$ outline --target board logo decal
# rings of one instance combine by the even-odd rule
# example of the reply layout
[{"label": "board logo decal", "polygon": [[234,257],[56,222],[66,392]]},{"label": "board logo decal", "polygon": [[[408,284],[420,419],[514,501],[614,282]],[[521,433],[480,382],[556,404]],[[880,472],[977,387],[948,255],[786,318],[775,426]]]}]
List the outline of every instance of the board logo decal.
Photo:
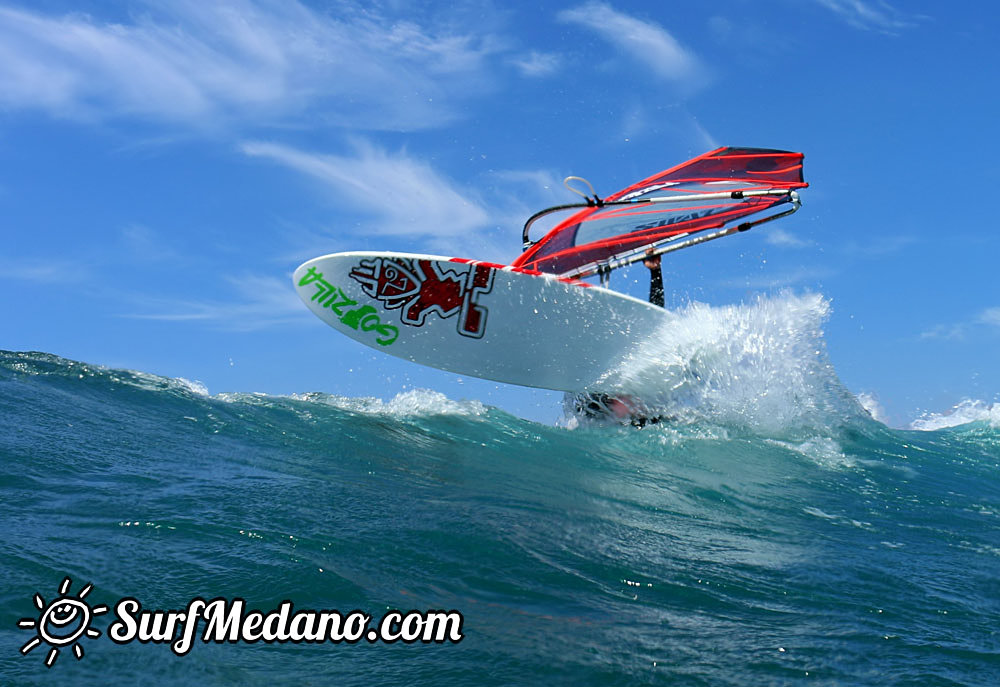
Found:
[{"label": "board logo decal", "polygon": [[488,309],[478,303],[479,296],[491,292],[494,279],[494,270],[486,265],[449,263],[446,269],[433,260],[375,258],[371,260],[363,260],[348,275],[360,284],[367,295],[382,302],[387,309],[399,309],[401,321],[405,324],[417,327],[423,326],[429,313],[436,313],[443,319],[458,315],[457,332],[465,337],[480,338],[484,335]]},{"label": "board logo decal", "polygon": [[375,309],[369,305],[353,308],[359,304],[350,298],[340,289],[324,279],[324,274],[309,266],[308,272],[297,282],[300,288],[313,284],[316,290],[310,300],[317,302],[323,308],[329,308],[340,322],[353,329],[361,331],[374,331],[378,336],[375,340],[380,346],[388,346],[397,340],[399,330],[391,324],[382,323]]}]

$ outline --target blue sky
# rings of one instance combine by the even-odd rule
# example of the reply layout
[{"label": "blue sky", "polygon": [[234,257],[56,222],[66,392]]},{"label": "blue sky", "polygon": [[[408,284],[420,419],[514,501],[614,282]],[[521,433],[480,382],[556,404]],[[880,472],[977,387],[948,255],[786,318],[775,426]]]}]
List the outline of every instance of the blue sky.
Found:
[{"label": "blue sky", "polygon": [[[995,129],[1000,113],[997,9],[992,4],[828,0],[501,3],[201,2],[0,2],[0,348],[51,352],[73,359],[203,381],[211,391],[324,392],[387,398],[414,386],[497,405],[525,417],[552,421],[561,395],[457,377],[391,358],[339,336],[306,311],[290,285],[290,272],[306,258],[347,249],[417,251],[509,262],[519,253],[523,220],[540,207],[574,200],[559,183],[566,174],[585,175],[603,195],[719,145],[774,147],[806,153],[803,210],[775,225],[678,254],[664,263],[671,304],[697,300],[721,306],[775,291],[820,292],[833,303],[825,334],[830,358],[848,389],[875,394],[895,425],[968,398],[995,401],[1000,390],[1000,291],[995,270],[1000,249],[991,202],[1000,171]],[[647,287],[637,272],[614,285],[639,294]]]}]

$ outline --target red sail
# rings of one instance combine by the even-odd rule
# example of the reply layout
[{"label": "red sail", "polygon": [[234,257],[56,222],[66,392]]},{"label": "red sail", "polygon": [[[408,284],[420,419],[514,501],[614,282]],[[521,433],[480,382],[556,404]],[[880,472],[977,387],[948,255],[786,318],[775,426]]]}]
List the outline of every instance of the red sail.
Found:
[{"label": "red sail", "polygon": [[[603,205],[583,209],[559,224],[518,258],[512,266],[558,274],[567,274],[581,266],[606,260],[670,238],[720,227],[792,200],[790,194],[743,196],[746,192],[792,190],[808,186],[802,179],[802,153],[764,149],[722,147],[652,176],[606,198]],[[679,196],[704,196],[676,202],[661,202],[661,199]],[[629,203],[614,205],[614,201]]]}]

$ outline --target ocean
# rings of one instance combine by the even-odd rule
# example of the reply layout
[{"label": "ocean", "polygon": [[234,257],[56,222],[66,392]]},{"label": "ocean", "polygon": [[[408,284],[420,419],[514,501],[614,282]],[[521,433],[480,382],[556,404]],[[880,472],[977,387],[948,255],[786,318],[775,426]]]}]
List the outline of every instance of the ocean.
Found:
[{"label": "ocean", "polygon": [[[554,426],[528,421],[473,399],[453,399],[429,390],[411,390],[385,400],[307,393],[283,396],[209,392],[196,383],[138,372],[110,369],[35,352],[0,352],[0,568],[3,620],[0,629],[0,680],[3,684],[202,685],[876,685],[998,685],[1000,675],[1000,408],[968,403],[961,416],[923,418],[920,429],[893,429],[875,420],[838,381],[824,354],[818,324],[825,316],[822,299],[804,296],[731,309],[687,308],[688,323],[608,377],[606,391],[630,394],[667,419],[644,428],[568,416]],[[128,596],[152,610],[186,609],[194,598],[244,599],[247,608],[269,613],[288,600],[298,609],[360,611],[377,620],[390,611],[457,611],[462,617],[459,642],[194,642],[185,655],[175,655],[168,642],[111,641],[116,604]],[[101,635],[55,646],[40,631],[43,611],[60,595],[77,598],[86,584],[89,614],[89,627]]]}]

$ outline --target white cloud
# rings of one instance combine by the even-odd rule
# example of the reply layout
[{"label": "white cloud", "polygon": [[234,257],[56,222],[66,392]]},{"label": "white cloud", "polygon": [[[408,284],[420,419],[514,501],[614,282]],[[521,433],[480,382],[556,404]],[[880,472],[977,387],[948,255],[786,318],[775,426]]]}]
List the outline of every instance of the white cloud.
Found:
[{"label": "white cloud", "polygon": [[145,264],[168,263],[189,263],[192,258],[184,255],[166,241],[159,234],[149,227],[138,224],[131,224],[120,230],[121,242],[126,255],[132,260],[139,260]]},{"label": "white cloud", "polygon": [[883,0],[816,0],[816,2],[839,15],[851,25],[857,28],[892,33],[898,30],[908,28],[914,25],[912,20]]},{"label": "white cloud", "polygon": [[532,51],[526,55],[512,59],[512,64],[520,70],[523,75],[530,77],[543,77],[551,75],[558,71],[561,61],[558,55],[550,53],[541,53],[536,51]]},{"label": "white cloud", "polygon": [[929,330],[922,332],[919,337],[921,339],[961,340],[966,337],[967,326],[963,324],[942,325],[935,326]]},{"label": "white cloud", "polygon": [[216,301],[199,301],[176,299],[155,299],[144,295],[140,301],[143,308],[151,308],[152,312],[134,313],[123,315],[130,318],[175,322],[206,322],[228,330],[250,331],[302,321],[302,305],[291,285],[290,277],[284,279],[268,276],[248,274],[227,279],[239,297],[232,302]]},{"label": "white cloud", "polygon": [[471,190],[461,188],[443,177],[426,163],[401,153],[390,154],[367,143],[358,142],[355,155],[350,157],[307,152],[279,144],[266,142],[246,142],[240,147],[245,154],[270,159],[319,180],[337,194],[342,201],[372,216],[374,221],[370,229],[384,235],[445,238],[466,237],[488,226],[490,216]]},{"label": "white cloud", "polygon": [[817,267],[813,268],[802,267],[795,269],[753,276],[748,275],[744,278],[734,278],[721,281],[719,285],[735,288],[762,289],[774,289],[788,287],[800,284],[814,284],[819,280],[834,276],[836,272],[828,268]]},{"label": "white cloud", "polygon": [[[427,163],[402,152],[388,152],[365,141],[357,140],[353,155],[336,155],[310,152],[271,142],[252,141],[243,143],[241,149],[246,155],[268,159],[316,180],[342,204],[370,218],[336,238],[337,250],[348,250],[344,246],[357,231],[404,240],[379,242],[387,250],[418,250],[503,263],[511,262],[521,249],[522,228],[527,218],[542,208],[576,200],[563,187],[558,174],[544,170],[493,170],[483,177],[475,187],[459,184],[444,176]],[[310,250],[330,250],[332,237],[314,234],[297,241],[298,258]],[[566,219],[564,214],[540,222],[532,230],[531,238],[538,239],[555,221]]]},{"label": "white cloud", "polygon": [[125,116],[209,126],[227,119],[284,120],[310,111],[311,121],[369,129],[415,129],[442,124],[458,116],[456,104],[470,92],[481,91],[487,79],[486,60],[498,48],[487,34],[441,32],[342,6],[336,17],[311,10],[297,1],[229,0],[222,2],[176,1],[167,10],[156,4],[127,24],[102,23],[84,14],[57,16],[22,9],[0,8],[0,108],[41,110],[60,117],[87,119]]},{"label": "white cloud", "polygon": [[970,321],[954,324],[940,324],[920,334],[920,339],[964,340],[967,335],[983,326],[1000,328],[1000,306],[986,308]]},{"label": "white cloud", "polygon": [[879,235],[862,243],[857,241],[850,241],[838,246],[847,254],[870,258],[882,258],[899,252],[921,242],[921,238],[911,235]]},{"label": "white cloud", "polygon": [[1000,327],[1000,307],[991,307],[983,311],[978,318],[978,322],[989,325]]},{"label": "white cloud", "polygon": [[28,258],[20,257],[15,259],[0,259],[0,279],[16,281],[22,281],[42,284],[63,283],[77,283],[88,280],[91,276],[90,261],[71,260],[64,258]]},{"label": "white cloud", "polygon": [[777,228],[775,229],[765,229],[766,235],[765,241],[769,244],[784,247],[804,247],[810,245],[810,242],[801,239],[784,229]]},{"label": "white cloud", "polygon": [[695,118],[691,116],[691,123],[697,138],[707,150],[711,150],[717,148],[721,145],[715,137]]},{"label": "white cloud", "polygon": [[703,76],[705,70],[696,56],[680,44],[667,30],[655,23],[647,22],[617,11],[605,3],[592,1],[578,7],[560,12],[558,16],[560,20],[586,27],[595,32],[619,50],[626,53],[649,69],[655,75],[678,84],[691,85]]}]

